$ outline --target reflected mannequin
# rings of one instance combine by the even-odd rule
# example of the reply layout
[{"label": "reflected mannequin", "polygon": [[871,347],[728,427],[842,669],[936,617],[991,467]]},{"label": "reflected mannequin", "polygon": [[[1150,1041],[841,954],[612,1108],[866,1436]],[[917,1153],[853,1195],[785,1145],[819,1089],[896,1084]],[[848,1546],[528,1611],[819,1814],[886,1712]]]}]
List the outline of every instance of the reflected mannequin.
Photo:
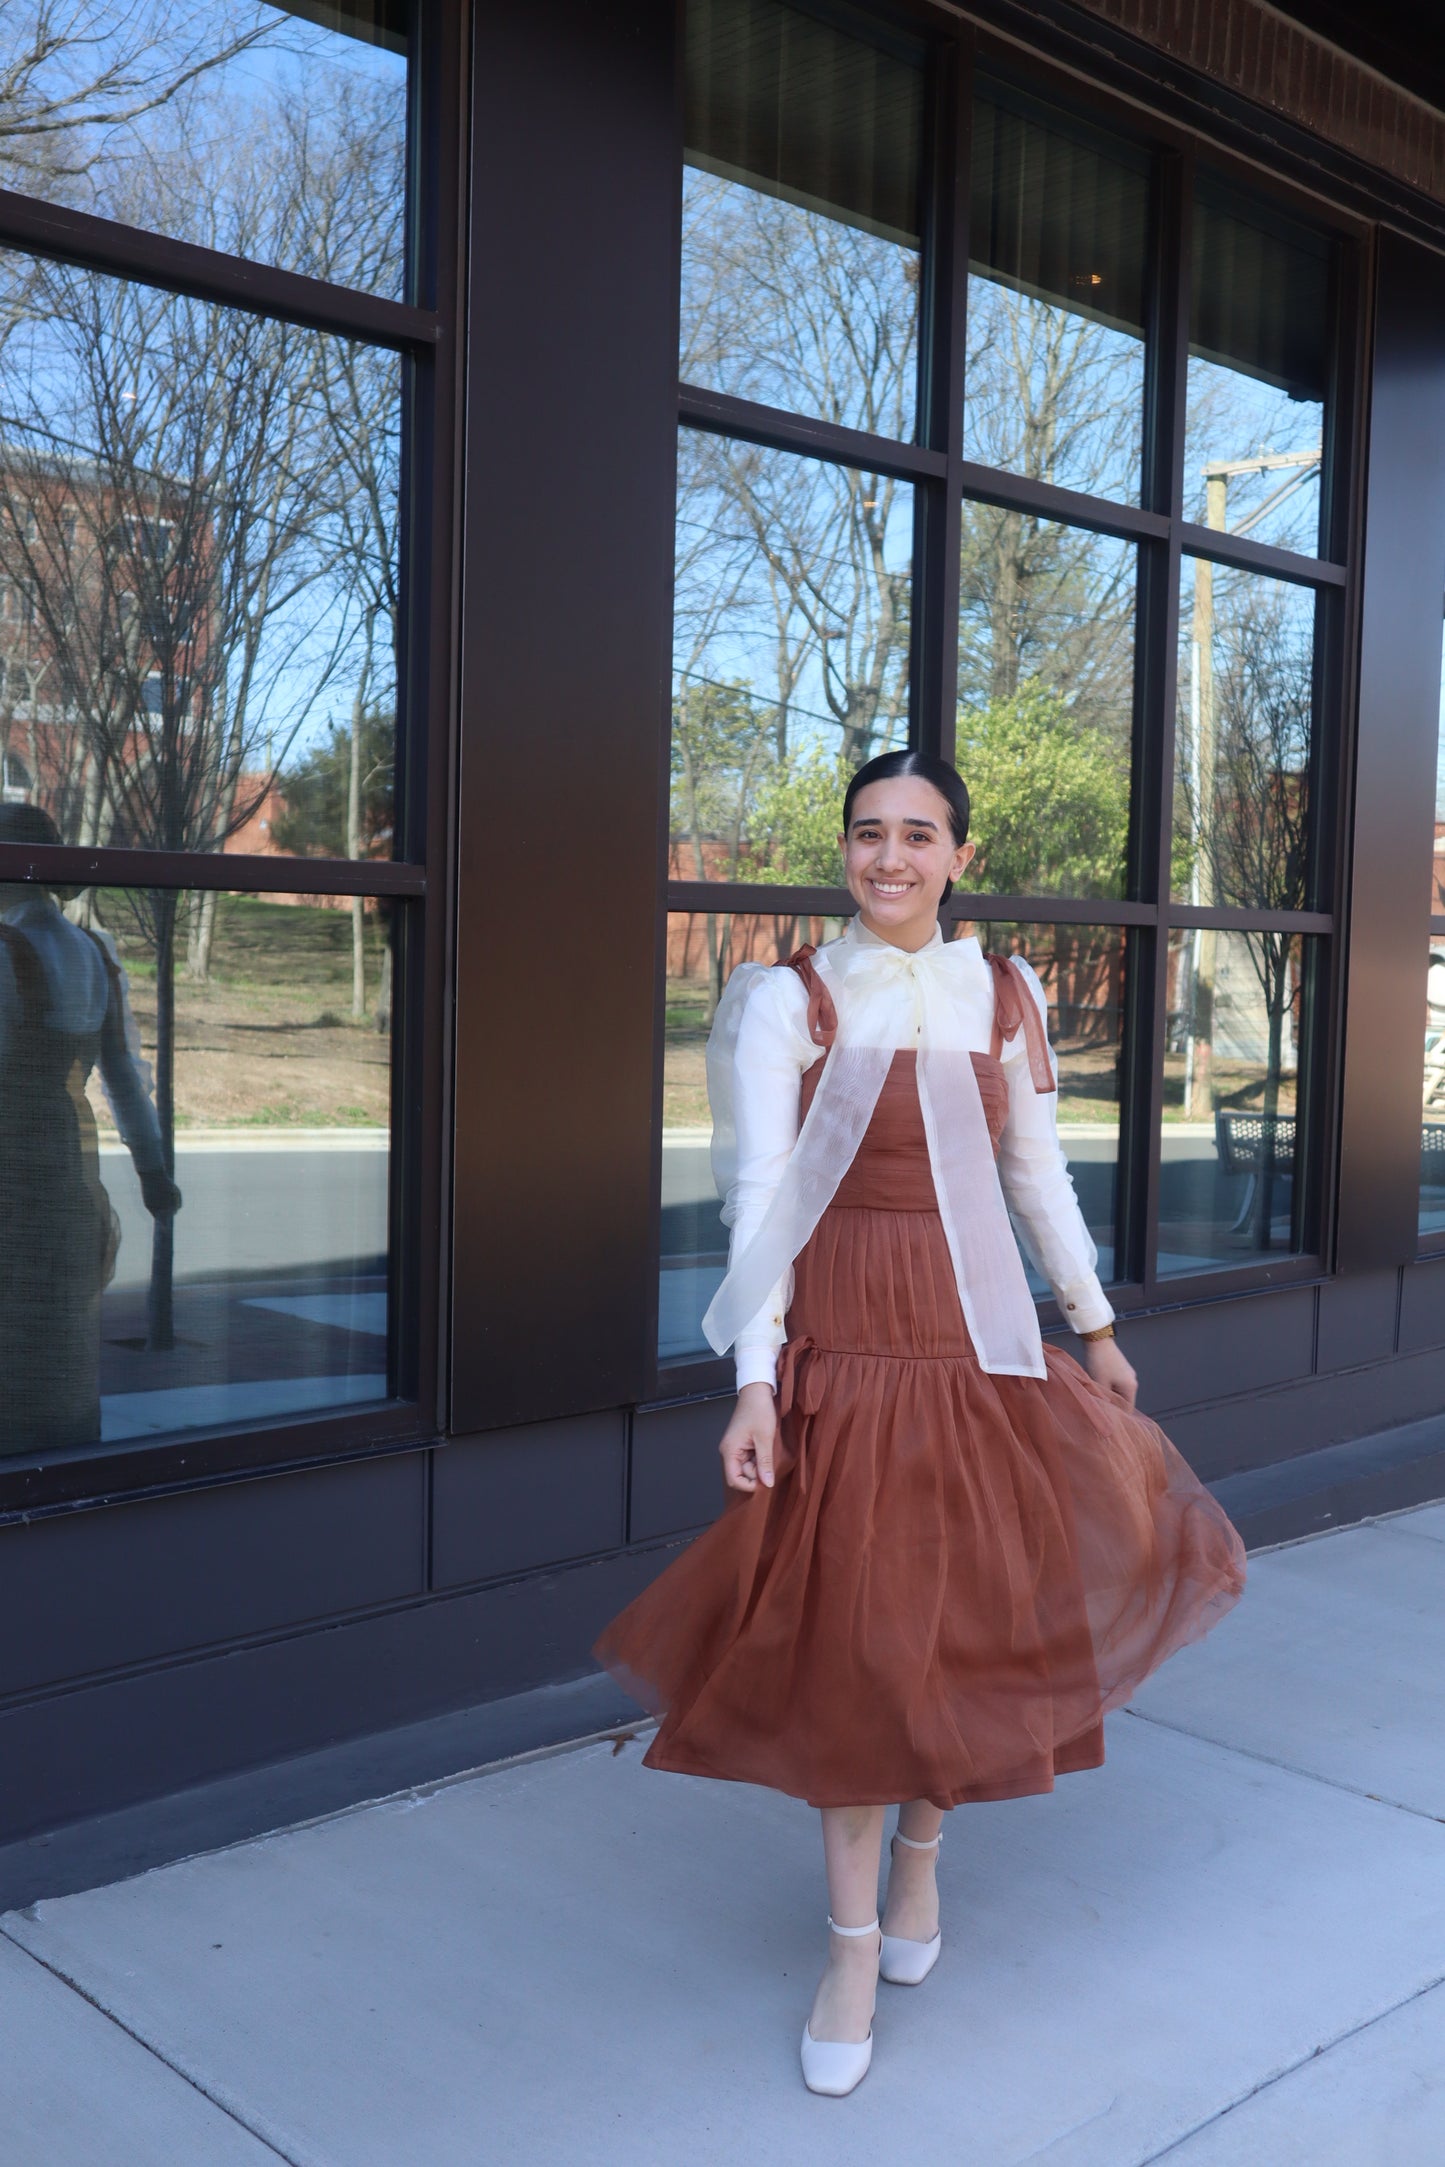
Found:
[{"label": "reflected mannequin", "polygon": [[[70,924],[60,908],[59,894],[32,884],[0,883],[0,1379],[0,1454],[25,1454],[99,1441],[99,1298],[114,1269],[119,1225],[100,1177],[98,1131],[86,1094],[86,1081],[97,1066],[122,1140],[131,1154],[149,1213],[178,1210],[181,1196],[165,1169],[161,1136],[118,959],[107,935]],[[0,841],[52,847],[60,841],[53,821],[39,806],[0,805]]]}]

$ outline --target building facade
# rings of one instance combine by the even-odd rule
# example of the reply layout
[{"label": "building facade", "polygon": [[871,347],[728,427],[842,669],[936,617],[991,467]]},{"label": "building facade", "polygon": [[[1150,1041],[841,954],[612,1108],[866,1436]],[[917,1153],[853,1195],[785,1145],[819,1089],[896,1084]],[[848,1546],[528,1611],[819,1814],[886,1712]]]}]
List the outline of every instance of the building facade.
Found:
[{"label": "building facade", "polygon": [[[1445,614],[1445,63],[1404,13],[1109,1],[655,0],[608,8],[428,0],[230,0],[197,30],[167,8],[118,9],[106,43],[58,76],[18,8],[0,123],[0,604],[4,801],[49,812],[60,841],[0,840],[0,913],[50,891],[115,942],[182,1206],[152,1218],[95,1075],[99,1169],[122,1236],[109,1280],[72,1291],[100,1341],[101,1430],[41,1453],[0,1425],[0,1843],[32,1893],[65,1879],[53,1834],[188,1795],[201,1834],[600,1726],[626,1706],[588,1667],[594,1632],[716,1509],[730,1373],[699,1328],[727,1246],[710,1178],[703,1045],[727,972],[838,929],[837,807],[850,768],[903,743],[954,758],[972,787],[978,856],[943,928],[1031,958],[1049,991],[1064,1143],[1146,1405],[1257,1542],[1445,1492],[1445,997],[1438,988],[1442,618]],[[12,1090],[27,1041],[13,1009],[0,1067]]]}]

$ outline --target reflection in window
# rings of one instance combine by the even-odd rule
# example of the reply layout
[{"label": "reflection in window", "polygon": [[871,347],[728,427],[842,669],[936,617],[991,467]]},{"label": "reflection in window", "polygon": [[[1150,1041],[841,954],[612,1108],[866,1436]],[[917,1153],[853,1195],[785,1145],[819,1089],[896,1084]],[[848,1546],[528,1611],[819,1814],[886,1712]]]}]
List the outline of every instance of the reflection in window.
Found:
[{"label": "reflection in window", "polygon": [[913,521],[912,492],[908,485],[848,468],[686,429],[680,436],[675,585],[670,877],[834,885],[842,880],[836,840],[846,776],[865,759],[908,742],[908,667]]},{"label": "reflection in window", "polygon": [[23,701],[34,797],[71,843],[188,851],[238,850],[338,856],[391,855],[396,693],[400,360],[392,353],[72,267],[0,251],[0,303],[14,314],[0,354],[0,649],[5,665],[5,716]]},{"label": "reflection in window", "polygon": [[1205,190],[1196,204],[1193,243],[1193,282],[1185,457],[1185,516],[1217,529],[1314,555],[1320,548],[1321,480],[1330,349],[1331,261],[1328,241],[1276,218],[1270,208]]},{"label": "reflection in window", "polygon": [[234,255],[399,299],[404,289],[408,0],[213,0],[201,8],[170,0],[8,0],[0,13],[0,74],[6,109],[0,135],[0,186]]},{"label": "reflection in window", "polygon": [[1315,593],[1306,587],[1185,557],[1182,570],[1173,883],[1173,897],[1198,905],[1294,909],[1309,907],[1312,812],[1310,778],[1314,709]]},{"label": "reflection in window", "polygon": [[913,435],[917,383],[923,78],[918,66],[773,0],[692,0],[687,11],[687,92],[682,261],[681,375],[684,381],[899,439]]},{"label": "reflection in window", "polygon": [[970,789],[978,854],[966,878],[970,889],[998,894],[1057,893],[1074,896],[1119,896],[1124,889],[1129,817],[1137,570],[1135,545],[1001,508],[967,502],[962,523],[957,764]]},{"label": "reflection in window", "polygon": [[1420,1234],[1445,1232],[1445,937],[1432,936],[1429,953],[1424,1058],[1419,1217]]},{"label": "reflection in window", "polygon": [[[1057,1125],[1083,1215],[1099,1252],[1098,1273],[1105,1282],[1115,1276],[1115,1232],[1127,934],[1119,928],[978,921],[960,924],[959,934],[976,936],[986,952],[1023,955],[1038,975],[1049,1001],[1048,1031],[1058,1065]],[[1027,1276],[1036,1298],[1048,1298],[1050,1288],[1026,1259]]]},{"label": "reflection in window", "polygon": [[994,95],[977,101],[974,118],[964,454],[972,460],[1061,486],[1137,502],[1141,492],[1149,187],[1147,169],[1082,133]]},{"label": "reflection in window", "polygon": [[1170,935],[1167,1034],[1161,1149],[1158,1266],[1160,1278],[1235,1266],[1299,1249],[1300,1200],[1296,1195],[1301,1047],[1309,996],[1304,974],[1317,967],[1320,943],[1281,933],[1220,931],[1195,928]]},{"label": "reflection in window", "polygon": [[744,911],[670,915],[668,923],[662,1160],[661,1256],[658,1361],[663,1365],[715,1358],[701,1331],[701,1318],[725,1272],[729,1237],[720,1217],[710,1158],[711,1123],[706,1085],[705,1048],[717,999],[733,969],[742,962],[780,963],[804,943],[820,946],[843,931],[843,917],[765,917]]},{"label": "reflection in window", "polygon": [[[92,892],[86,925],[72,923],[43,889],[0,885],[0,1164],[0,1361],[0,1452],[11,1454],[238,1424],[386,1397],[388,1388],[389,993],[364,1022],[351,1021],[352,931],[347,909],[237,895],[211,897],[211,980],[202,986],[179,979],[166,954],[184,953],[203,899],[142,890]],[[389,918],[368,902],[363,935],[370,983],[388,987]],[[33,807],[0,806],[0,830],[10,840]]]}]

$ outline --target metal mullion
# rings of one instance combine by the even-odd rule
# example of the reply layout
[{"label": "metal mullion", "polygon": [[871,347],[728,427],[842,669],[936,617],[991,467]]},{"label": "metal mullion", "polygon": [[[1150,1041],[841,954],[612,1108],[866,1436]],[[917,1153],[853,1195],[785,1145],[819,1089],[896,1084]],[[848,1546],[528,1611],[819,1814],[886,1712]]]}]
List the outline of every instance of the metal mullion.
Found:
[{"label": "metal mullion", "polygon": [[1429,922],[1429,930],[1431,934],[1445,937],[1445,916],[1432,915]]},{"label": "metal mullion", "polygon": [[1167,491],[1168,531],[1161,591],[1156,578],[1150,632],[1159,702],[1159,727],[1150,770],[1156,796],[1152,874],[1158,915],[1151,941],[1143,942],[1135,977],[1134,1035],[1127,1096],[1131,1115],[1128,1161],[1120,1154],[1128,1189],[1129,1276],[1138,1276],[1148,1301],[1156,1291],[1162,1164],[1163,1071],[1167,1047],[1169,940],[1165,915],[1171,897],[1184,464],[1192,278],[1194,158],[1187,150],[1159,174],[1161,214],[1170,229],[1160,243],[1165,253],[1172,241],[1172,309],[1161,290],[1157,320],[1161,345],[1157,374],[1156,465]]},{"label": "metal mullion", "polygon": [[1323,1258],[1316,1253],[1297,1254],[1263,1253],[1252,1259],[1244,1257],[1239,1264],[1156,1279],[1147,1292],[1144,1306],[1151,1312],[1174,1308],[1196,1308],[1202,1301],[1274,1292],[1294,1286],[1319,1284],[1329,1276]]},{"label": "metal mullion", "polygon": [[991,923],[1070,924],[1128,927],[1153,925],[1158,913],[1153,905],[1122,899],[974,894],[966,891],[951,898],[945,910],[951,918]]},{"label": "metal mullion", "polygon": [[1122,539],[1162,541],[1168,537],[1169,523],[1164,516],[1149,509],[1101,498],[963,460],[957,472],[964,497]]},{"label": "metal mullion", "polygon": [[945,455],[929,448],[877,436],[725,394],[682,384],[678,392],[679,421],[695,428],[908,481],[945,479],[948,470]]},{"label": "metal mullion", "polygon": [[419,897],[426,893],[426,868],[421,864],[377,859],[327,859],[218,852],[193,854],[126,848],[85,849],[79,846],[0,843],[0,881],[41,885],[341,895]]},{"label": "metal mullion", "polygon": [[946,462],[944,478],[920,487],[918,610],[913,656],[917,679],[915,741],[919,748],[951,762],[956,734],[961,491],[957,479],[962,453],[962,413],[967,304],[968,170],[971,54],[963,31],[934,48],[930,84],[932,100],[929,188],[927,346],[922,385],[921,433]]},{"label": "metal mullion", "polygon": [[433,347],[442,335],[442,323],[435,312],[220,252],[0,189],[0,244],[206,301],[399,350]]},{"label": "metal mullion", "polygon": [[670,880],[666,884],[666,907],[669,913],[804,916],[849,916],[857,908],[851,893],[844,887],[798,886],[744,882],[722,883]]},{"label": "metal mullion", "polygon": [[1230,568],[1257,571],[1301,585],[1330,588],[1344,588],[1349,576],[1346,565],[1311,557],[1205,526],[1186,522],[1181,527],[1181,541],[1184,552]]},{"label": "metal mullion", "polygon": [[1302,935],[1331,935],[1335,929],[1334,913],[1223,906],[1184,905],[1170,901],[1164,913],[1170,930],[1203,928],[1232,932],[1298,933]]}]

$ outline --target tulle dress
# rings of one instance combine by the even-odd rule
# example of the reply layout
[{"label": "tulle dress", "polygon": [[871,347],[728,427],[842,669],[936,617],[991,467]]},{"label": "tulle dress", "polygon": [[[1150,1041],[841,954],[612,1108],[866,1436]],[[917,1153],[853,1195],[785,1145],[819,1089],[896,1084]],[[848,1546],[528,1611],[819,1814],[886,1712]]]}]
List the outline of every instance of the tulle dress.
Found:
[{"label": "tulle dress", "polygon": [[[594,1653],[662,1722],[644,1759],[649,1767],[769,1786],[822,1807],[927,1799],[940,1807],[1047,1792],[1058,1775],[1103,1764],[1103,1718],[1178,1648],[1205,1635],[1241,1595],[1246,1565],[1239,1533],[1158,1426],[1101,1391],[1071,1354],[1046,1344],[1044,1379],[984,1372],[968,1338],[936,1197],[915,1081],[915,1053],[898,1051],[854,1160],[798,1258],[778,1377],[781,1446],[774,1489],[729,1494],[724,1511],[603,1633]],[[972,1056],[995,1150],[1009,1109],[1000,1045],[1033,1002],[1014,975],[996,964],[993,1050]],[[789,959],[808,985],[814,1039],[828,1044],[831,1003],[805,949]],[[802,1073],[800,1115],[806,1114],[823,1063]]]}]

